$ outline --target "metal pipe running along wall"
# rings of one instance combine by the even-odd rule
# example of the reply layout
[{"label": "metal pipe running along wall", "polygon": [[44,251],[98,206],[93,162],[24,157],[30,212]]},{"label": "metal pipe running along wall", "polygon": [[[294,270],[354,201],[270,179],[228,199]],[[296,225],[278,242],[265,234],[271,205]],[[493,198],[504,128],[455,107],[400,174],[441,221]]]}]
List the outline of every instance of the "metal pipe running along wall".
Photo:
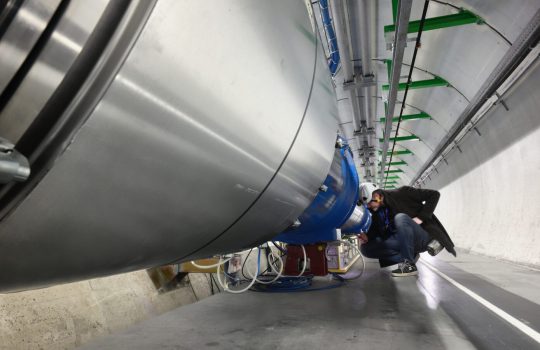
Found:
[{"label": "metal pipe running along wall", "polygon": [[[266,241],[293,224],[319,193],[334,158],[337,124],[336,100],[322,49],[303,1],[269,2],[240,1],[184,4],[173,0],[124,2],[103,0],[89,13],[86,2],[62,2],[62,9],[47,28],[47,35],[39,35],[39,50],[20,52],[24,60],[3,62],[2,66],[24,66],[0,114],[0,134],[19,148],[32,132],[39,136],[23,147],[32,171],[28,180],[19,184],[10,183],[0,188],[0,292],[14,291],[102,276],[240,250]],[[33,113],[25,114],[26,128],[17,133],[7,133],[16,122],[13,113],[18,113],[39,95],[42,102]],[[14,20],[8,30],[21,31],[32,24]],[[0,43],[18,47],[13,36],[3,35]],[[69,60],[59,62],[54,52],[64,51]],[[92,12],[96,20],[81,21]]]}]

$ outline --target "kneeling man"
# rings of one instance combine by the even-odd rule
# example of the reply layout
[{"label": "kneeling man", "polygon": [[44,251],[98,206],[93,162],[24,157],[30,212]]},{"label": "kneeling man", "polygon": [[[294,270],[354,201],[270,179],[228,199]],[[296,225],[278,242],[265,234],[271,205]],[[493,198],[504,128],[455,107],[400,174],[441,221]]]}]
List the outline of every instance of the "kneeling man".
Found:
[{"label": "kneeling man", "polygon": [[372,223],[367,233],[362,233],[358,236],[362,242],[361,251],[365,257],[378,259],[382,268],[399,263],[398,269],[392,271],[392,275],[396,277],[418,275],[417,269],[415,264],[419,257],[419,253],[427,250],[433,255],[437,254],[443,247],[455,256],[454,245],[447,232],[433,213],[438,202],[440,195],[438,191],[426,189],[421,189],[405,186],[395,190],[382,190],[372,183],[364,183],[360,185],[361,199],[368,207],[372,214]]}]

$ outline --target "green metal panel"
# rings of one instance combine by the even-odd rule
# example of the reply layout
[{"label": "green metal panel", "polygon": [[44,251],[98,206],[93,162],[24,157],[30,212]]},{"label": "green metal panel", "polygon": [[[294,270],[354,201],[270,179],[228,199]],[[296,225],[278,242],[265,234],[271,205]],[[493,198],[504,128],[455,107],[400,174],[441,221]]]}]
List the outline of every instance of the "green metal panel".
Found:
[{"label": "green metal panel", "polygon": [[399,169],[395,169],[393,170],[387,170],[384,172],[389,174],[392,173],[403,173],[403,170]]},{"label": "green metal panel", "polygon": [[[403,141],[420,140],[420,139],[418,136],[414,135],[410,135],[406,136],[402,136],[394,137],[390,137],[389,140],[390,141],[398,142]],[[385,139],[381,138],[379,140],[381,143],[385,141],[383,140]]]},{"label": "green metal panel", "polygon": [[[423,31],[426,31],[451,27],[475,23],[480,24],[484,23],[483,19],[475,14],[465,9],[461,9],[459,13],[455,14],[437,17],[429,18],[425,20],[424,24]],[[419,20],[409,22],[408,33],[415,33],[419,31],[420,23],[420,20]],[[384,26],[384,33],[394,32],[396,27],[395,24]]]},{"label": "green metal panel", "polygon": [[389,166],[395,166],[402,165],[406,165],[408,164],[404,161],[395,161],[397,162],[392,162],[386,165]]},{"label": "green metal panel", "polygon": [[[411,151],[407,149],[403,149],[405,150],[401,150],[395,151],[394,150],[393,155],[411,155],[415,154]],[[392,152],[388,150],[387,155],[388,156],[392,155]],[[379,150],[379,154],[382,154],[382,152],[383,151]]]},{"label": "green metal panel", "polygon": [[[431,116],[428,114],[424,112],[422,112],[420,113],[407,115],[403,115],[402,117],[402,121],[409,120],[427,119],[431,119]],[[399,121],[399,117],[394,117],[392,120],[393,123],[397,123]],[[383,117],[379,119],[381,123],[385,123],[387,118]]]},{"label": "green metal panel", "polygon": [[[414,81],[409,84],[409,89],[417,89],[434,87],[443,86],[449,86],[450,84],[444,79],[440,77],[436,76],[435,78],[426,80]],[[405,90],[407,86],[407,83],[401,83],[397,86],[399,91]],[[389,91],[389,84],[382,84],[382,91]]]},{"label": "green metal panel", "polygon": [[397,20],[397,14],[399,6],[399,0],[392,0],[392,7],[393,19],[393,23],[395,24]]},{"label": "green metal panel", "polygon": [[[389,167],[394,166],[409,165],[404,161],[400,160],[398,161],[392,162],[388,164],[387,162],[386,166]],[[379,166],[381,165],[380,161],[379,163],[378,162]]]}]

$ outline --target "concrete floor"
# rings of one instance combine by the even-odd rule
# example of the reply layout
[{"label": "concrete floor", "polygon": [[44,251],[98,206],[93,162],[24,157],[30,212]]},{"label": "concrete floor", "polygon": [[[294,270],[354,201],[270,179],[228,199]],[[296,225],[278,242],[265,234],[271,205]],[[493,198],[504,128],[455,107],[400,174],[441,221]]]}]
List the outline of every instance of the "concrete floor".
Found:
[{"label": "concrete floor", "polygon": [[[450,283],[427,266],[431,266],[505,311],[537,332],[540,331],[540,307],[539,303],[540,271],[478,256],[461,253],[458,259],[441,254],[437,259],[424,255],[419,263],[420,276],[397,279],[391,277],[388,270],[380,270],[376,261],[368,261],[364,275],[336,289],[303,293],[273,293],[248,292],[241,295],[220,294],[191,305],[185,306],[139,324],[127,330],[88,344],[84,349],[309,349],[540,349],[540,344]],[[320,285],[332,282],[319,281]]]}]

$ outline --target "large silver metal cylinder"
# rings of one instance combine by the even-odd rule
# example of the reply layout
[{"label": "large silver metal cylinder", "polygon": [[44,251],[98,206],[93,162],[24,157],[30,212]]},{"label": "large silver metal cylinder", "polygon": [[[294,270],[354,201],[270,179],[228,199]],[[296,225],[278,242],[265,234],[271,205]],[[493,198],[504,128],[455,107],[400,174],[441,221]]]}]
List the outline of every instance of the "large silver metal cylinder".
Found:
[{"label": "large silver metal cylinder", "polygon": [[[4,188],[3,193],[16,193],[6,197],[0,223],[0,291],[17,290],[111,274],[238,250],[265,241],[289,226],[312,201],[330,169],[337,129],[335,98],[325,60],[303,1],[225,1],[211,2],[162,0],[147,8],[138,23],[129,22],[144,1],[131,3],[115,33],[132,31],[130,47],[121,39],[112,47],[114,36],[93,70],[57,121],[68,133],[47,134],[43,142],[56,139],[58,152],[51,152],[38,174],[32,174],[26,188]],[[0,114],[0,121],[16,120],[5,108]],[[26,154],[31,162],[49,155],[42,151],[39,155]],[[124,56],[113,54],[122,45],[126,46]],[[121,64],[109,63],[107,54]],[[64,18],[76,24],[78,18]]]}]

